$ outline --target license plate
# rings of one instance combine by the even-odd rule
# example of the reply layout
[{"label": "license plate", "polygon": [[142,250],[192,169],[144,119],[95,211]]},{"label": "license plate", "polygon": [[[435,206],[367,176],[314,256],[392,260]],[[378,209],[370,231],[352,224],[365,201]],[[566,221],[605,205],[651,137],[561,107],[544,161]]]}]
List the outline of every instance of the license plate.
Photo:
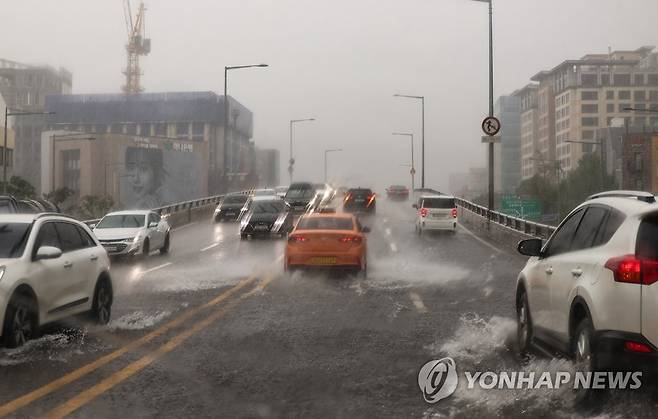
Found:
[{"label": "license plate", "polygon": [[434,214],[433,213],[432,218],[439,219],[446,218],[446,216],[442,214]]},{"label": "license plate", "polygon": [[362,203],[365,202],[365,199],[355,199],[354,201],[358,203]]},{"label": "license plate", "polygon": [[311,264],[316,265],[331,265],[336,264],[336,257],[314,257],[312,258],[311,259]]},{"label": "license plate", "polygon": [[225,215],[229,216],[233,216],[236,214],[233,212],[226,212]]},{"label": "license plate", "polygon": [[260,231],[265,231],[269,230],[269,227],[266,225],[256,225],[254,228],[255,230]]},{"label": "license plate", "polygon": [[117,249],[117,247],[115,246],[105,246],[103,247],[107,250],[105,251],[111,252],[115,252]]}]

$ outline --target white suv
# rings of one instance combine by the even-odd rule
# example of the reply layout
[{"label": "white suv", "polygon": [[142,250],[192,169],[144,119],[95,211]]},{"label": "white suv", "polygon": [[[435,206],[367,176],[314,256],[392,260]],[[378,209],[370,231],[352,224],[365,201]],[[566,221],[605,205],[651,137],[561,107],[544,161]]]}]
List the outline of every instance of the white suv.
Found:
[{"label": "white suv", "polygon": [[93,232],[110,256],[137,255],[148,256],[152,250],[158,249],[162,255],[169,252],[171,241],[171,229],[167,220],[154,211],[146,210],[134,210],[113,212],[106,215],[94,226]]},{"label": "white suv", "polygon": [[97,323],[105,324],[109,321],[113,296],[113,289],[109,271],[110,265],[108,256],[85,224],[66,216],[55,214],[0,215],[0,315],[1,335],[6,346],[15,347],[38,335],[39,326],[73,315],[88,312]]},{"label": "white suv", "polygon": [[457,228],[458,218],[456,205],[454,196],[444,195],[421,195],[411,207],[417,209],[415,224],[415,231],[419,236],[426,230],[445,230],[455,233]]},{"label": "white suv", "polygon": [[570,355],[585,369],[590,370],[613,367],[624,369],[649,363],[655,365],[658,358],[658,253],[658,206],[653,195],[641,192],[625,191],[613,191],[594,195],[571,212],[544,245],[540,239],[521,240],[518,247],[520,253],[531,257],[519,275],[516,290],[517,330],[520,349],[525,353],[533,343],[541,342]]}]

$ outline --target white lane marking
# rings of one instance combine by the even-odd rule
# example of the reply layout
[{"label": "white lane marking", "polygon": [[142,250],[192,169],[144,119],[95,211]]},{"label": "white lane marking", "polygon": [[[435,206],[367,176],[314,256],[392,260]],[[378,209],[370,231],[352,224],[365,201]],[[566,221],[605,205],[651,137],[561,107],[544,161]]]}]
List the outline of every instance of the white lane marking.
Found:
[{"label": "white lane marking", "polygon": [[386,228],[385,231],[386,235],[390,236],[391,234],[391,230],[390,228]]},{"label": "white lane marking", "polygon": [[414,292],[410,292],[409,295],[412,302],[416,308],[418,312],[422,313],[426,313],[427,309],[423,302],[421,298],[418,294]]},{"label": "white lane marking", "polygon": [[220,243],[215,243],[200,249],[200,252],[204,252],[218,246],[219,244]]},{"label": "white lane marking", "polygon": [[190,223],[174,228],[173,231],[176,231],[187,228],[188,227],[197,224],[197,222],[190,222]]},{"label": "white lane marking", "polygon": [[390,243],[390,247],[393,252],[397,252],[398,250],[398,249],[395,243]]},{"label": "white lane marking", "polygon": [[144,271],[140,273],[140,275],[144,275],[155,271],[160,269],[164,268],[173,264],[172,262],[168,262],[163,264],[162,264]]},{"label": "white lane marking", "polygon": [[463,224],[459,223],[460,228],[462,229],[468,234],[481,243],[485,245],[493,250],[498,253],[502,253],[502,250],[496,247],[492,244],[486,241],[479,237],[468,229]]}]

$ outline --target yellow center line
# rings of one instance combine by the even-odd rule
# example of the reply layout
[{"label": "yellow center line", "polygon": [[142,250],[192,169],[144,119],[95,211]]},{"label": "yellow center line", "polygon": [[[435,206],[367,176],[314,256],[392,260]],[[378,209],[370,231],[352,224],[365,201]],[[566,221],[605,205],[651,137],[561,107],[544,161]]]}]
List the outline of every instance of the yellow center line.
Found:
[{"label": "yellow center line", "polygon": [[254,275],[244,279],[231,288],[221,293],[212,300],[205,304],[191,309],[185,312],[176,318],[144,336],[102,357],[43,386],[0,406],[0,417],[3,417],[71,383],[104,366],[125,354],[137,349],[181,324],[206,308],[219,304],[229,298],[241,289],[255,281],[258,275]]},{"label": "yellow center line", "polygon": [[244,294],[222,307],[218,309],[210,315],[197,323],[191,328],[173,337],[158,348],[99,382],[86,390],[79,393],[67,401],[57,406],[52,410],[46,413],[43,417],[49,419],[62,418],[72,413],[96,398],[137,373],[168,353],[172,351],[188,339],[225,315],[242,301],[261,291],[270,283],[279,276],[276,274],[271,274],[256,288]]}]

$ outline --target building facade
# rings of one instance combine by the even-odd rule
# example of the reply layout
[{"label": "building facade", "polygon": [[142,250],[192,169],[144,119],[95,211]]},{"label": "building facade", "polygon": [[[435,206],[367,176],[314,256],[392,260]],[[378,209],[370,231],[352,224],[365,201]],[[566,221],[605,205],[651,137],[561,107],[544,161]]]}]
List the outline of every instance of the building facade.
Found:
[{"label": "building facade", "polygon": [[[4,134],[5,132],[4,121],[0,122],[0,171],[4,176],[5,170],[5,158],[6,160],[6,175],[8,182],[13,174],[13,158],[15,147],[15,134],[13,128],[12,121],[8,119],[7,123],[6,156],[5,155],[5,141]],[[0,109],[3,109],[7,107],[3,97],[0,94]]]},{"label": "building facade", "polygon": [[501,123],[500,138],[500,143],[495,145],[494,150],[494,177],[495,191],[509,193],[516,191],[521,179],[521,120],[520,113],[521,103],[519,97],[511,95],[499,97],[494,106],[494,113]]},{"label": "building facade", "polygon": [[273,149],[256,149],[257,172],[259,177],[259,186],[268,187],[277,187],[280,183],[280,155],[279,150]]},{"label": "building facade", "polygon": [[537,174],[538,163],[541,158],[541,154],[539,151],[538,121],[539,117],[538,106],[538,86],[534,84],[530,84],[520,89],[512,94],[520,99],[520,127],[521,149],[521,180],[526,180],[531,178]]},{"label": "building facade", "polygon": [[116,208],[131,209],[152,209],[174,203],[208,196],[207,185],[208,143],[189,139],[144,136],[108,133],[87,134],[83,132],[61,131],[44,131],[42,135],[42,145],[41,182],[44,193],[65,187],[72,191],[74,203],[84,196],[112,197]]},{"label": "building facade", "polygon": [[[44,112],[45,97],[52,94],[70,94],[72,89],[72,74],[64,68],[57,70],[48,66],[33,66],[2,59],[0,59],[0,92],[4,98],[7,106],[11,109],[32,112]],[[10,117],[15,128],[16,148],[13,154],[13,164],[15,174],[24,178],[40,192],[40,156],[41,132],[45,130],[47,121],[43,115]]]},{"label": "building facade", "polygon": [[254,144],[251,140],[253,129],[253,112],[229,96],[229,123],[227,133],[227,166],[224,165],[224,98],[212,92],[169,92],[165,93],[70,95],[47,96],[45,109],[56,113],[49,117],[49,128],[53,130],[78,131],[93,135],[112,133],[133,136],[174,139],[207,145],[207,164],[208,193],[214,194],[243,188],[253,182],[255,166]]},{"label": "building facade", "polygon": [[651,133],[637,133],[625,134],[622,139],[623,146],[622,165],[622,188],[650,192],[654,194],[658,194],[658,132]]},{"label": "building facade", "polygon": [[607,54],[589,54],[578,60],[568,60],[547,71],[542,71],[531,78],[539,84],[538,96],[539,104],[539,148],[545,160],[555,162],[561,172],[567,172],[576,168],[580,159],[584,153],[592,152],[596,145],[572,142],[594,142],[595,130],[610,126],[613,119],[620,118],[628,125],[638,125],[651,126],[658,124],[658,115],[651,115],[640,112],[628,112],[626,108],[658,110],[658,55],[653,52],[654,47],[642,47],[632,51],[612,51]]}]

